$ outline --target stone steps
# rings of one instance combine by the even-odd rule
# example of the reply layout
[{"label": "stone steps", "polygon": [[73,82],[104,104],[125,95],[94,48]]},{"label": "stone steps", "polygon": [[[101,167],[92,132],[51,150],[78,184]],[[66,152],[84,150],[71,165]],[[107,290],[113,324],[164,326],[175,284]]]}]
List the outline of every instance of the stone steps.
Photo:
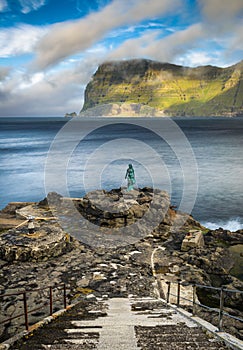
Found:
[{"label": "stone steps", "polygon": [[[92,302],[82,302],[48,325],[37,330],[32,337],[16,345],[10,350],[83,350],[95,349],[102,350],[157,350],[161,349],[172,350],[191,350],[195,349],[208,350],[224,350],[229,349],[223,344],[213,338],[209,338],[202,329],[195,325],[194,322],[189,320],[172,309],[165,307],[162,303],[155,299],[147,298],[138,299],[120,298],[114,298],[106,301]],[[104,307],[106,307],[107,313],[105,313]]]},{"label": "stone steps", "polygon": [[143,349],[149,348],[150,350],[155,349],[165,349],[169,350],[184,349],[207,349],[214,350],[216,349],[221,350],[227,348],[221,343],[213,339],[209,339],[206,335],[201,328],[197,327],[190,329],[185,326],[177,325],[179,326],[159,326],[154,328],[141,326],[135,327],[136,332],[136,336],[138,340],[138,345]]}]

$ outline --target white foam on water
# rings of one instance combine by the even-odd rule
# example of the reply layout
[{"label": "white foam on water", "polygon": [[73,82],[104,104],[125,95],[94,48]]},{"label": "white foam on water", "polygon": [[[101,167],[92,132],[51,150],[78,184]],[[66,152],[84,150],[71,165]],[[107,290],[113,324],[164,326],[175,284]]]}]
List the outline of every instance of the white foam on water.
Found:
[{"label": "white foam on water", "polygon": [[219,221],[215,222],[211,221],[207,222],[202,222],[201,224],[206,227],[213,230],[220,228],[234,232],[238,230],[243,229],[243,222],[242,218],[233,218],[227,221]]}]

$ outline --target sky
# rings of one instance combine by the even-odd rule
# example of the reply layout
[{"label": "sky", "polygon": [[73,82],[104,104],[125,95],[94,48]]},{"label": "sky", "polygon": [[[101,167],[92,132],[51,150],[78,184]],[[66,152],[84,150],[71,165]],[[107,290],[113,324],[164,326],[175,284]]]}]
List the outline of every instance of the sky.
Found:
[{"label": "sky", "polygon": [[106,61],[143,58],[193,67],[203,65],[230,66],[243,59],[243,0],[80,0],[0,0],[0,116],[63,116],[67,113],[78,112],[82,109],[85,88],[100,64]]}]

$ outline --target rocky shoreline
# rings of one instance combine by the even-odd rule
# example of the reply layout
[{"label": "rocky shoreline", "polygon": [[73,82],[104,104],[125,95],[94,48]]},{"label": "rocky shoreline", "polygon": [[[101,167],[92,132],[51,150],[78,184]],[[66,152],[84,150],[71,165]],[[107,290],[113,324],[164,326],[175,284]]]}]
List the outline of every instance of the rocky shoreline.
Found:
[{"label": "rocky shoreline", "polygon": [[[159,246],[163,246],[165,250],[157,251],[154,261],[157,272],[161,274],[164,280],[188,283],[197,283],[217,287],[224,285],[231,289],[243,290],[243,281],[230,273],[237,262],[229,249],[233,246],[243,244],[243,231],[232,232],[221,229],[215,230],[208,230],[188,214],[178,212],[170,205],[168,194],[163,191],[146,188],[133,191],[127,195],[121,188],[110,191],[94,191],[87,194],[84,198],[66,199],[56,194],[50,194],[49,198],[37,203],[11,203],[0,212],[0,269],[0,296],[10,293],[66,283],[69,289],[68,297],[71,302],[92,295],[99,297],[106,295],[110,297],[133,295],[142,296],[154,296],[153,284],[155,282],[151,267],[151,253]],[[138,225],[142,218],[147,214],[149,223],[156,219],[156,211],[163,214],[161,220],[149,234],[146,230],[138,235],[131,233],[131,240],[120,245],[120,236],[113,247],[112,233],[118,230]],[[0,337],[1,341],[18,332],[23,325],[21,321],[16,320],[0,326]],[[1,304],[1,320],[16,314],[20,311],[20,303],[10,298],[7,302]],[[242,294],[235,297],[227,297],[226,306],[233,314],[242,318]],[[182,249],[183,240],[191,234],[198,231],[202,234],[204,244],[191,246],[187,250]],[[73,208],[86,219],[79,228],[83,241],[76,236],[78,227],[72,233],[71,228],[75,226],[72,220],[76,219],[68,216]],[[230,321],[231,332],[242,339],[243,335],[242,324]],[[100,228],[98,234],[90,241],[86,240],[89,232],[88,221]],[[200,301],[210,303],[218,301],[218,297],[207,294],[197,295]],[[35,233],[29,234],[26,219],[31,214],[35,219]],[[41,301],[41,293],[32,293],[28,301],[31,305]],[[34,323],[44,316],[41,312],[30,315],[30,323]],[[58,220],[56,214],[63,212],[62,221]],[[58,203],[58,208],[53,205]]]}]

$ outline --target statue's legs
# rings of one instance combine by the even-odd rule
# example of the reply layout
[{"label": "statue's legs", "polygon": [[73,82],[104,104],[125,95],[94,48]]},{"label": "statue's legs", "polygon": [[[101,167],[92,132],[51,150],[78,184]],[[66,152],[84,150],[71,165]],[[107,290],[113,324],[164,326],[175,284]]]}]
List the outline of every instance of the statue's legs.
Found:
[{"label": "statue's legs", "polygon": [[128,179],[127,190],[128,191],[130,191],[134,189],[133,186],[135,183],[136,182],[132,179]]}]

